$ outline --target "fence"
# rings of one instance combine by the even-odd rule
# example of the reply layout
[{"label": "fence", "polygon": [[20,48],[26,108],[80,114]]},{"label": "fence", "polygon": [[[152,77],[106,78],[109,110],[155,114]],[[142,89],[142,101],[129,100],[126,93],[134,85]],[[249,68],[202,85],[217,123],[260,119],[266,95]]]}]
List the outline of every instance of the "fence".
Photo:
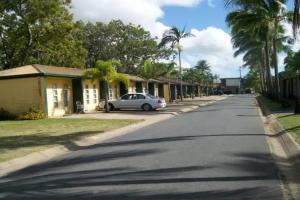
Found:
[{"label": "fence", "polygon": [[298,76],[289,77],[285,77],[281,76],[280,79],[280,90],[283,98],[288,99],[295,99],[300,97],[300,75],[296,75]]}]

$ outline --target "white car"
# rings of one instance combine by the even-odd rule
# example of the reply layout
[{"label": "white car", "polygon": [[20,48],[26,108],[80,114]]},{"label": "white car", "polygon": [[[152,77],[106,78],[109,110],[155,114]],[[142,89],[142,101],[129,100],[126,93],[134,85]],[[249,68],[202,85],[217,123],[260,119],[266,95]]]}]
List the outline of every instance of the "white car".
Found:
[{"label": "white car", "polygon": [[119,109],[142,109],[146,111],[148,111],[166,107],[166,103],[164,99],[162,98],[156,97],[152,95],[143,93],[130,93],[123,95],[120,99],[114,100],[109,100],[108,103],[110,110]]}]

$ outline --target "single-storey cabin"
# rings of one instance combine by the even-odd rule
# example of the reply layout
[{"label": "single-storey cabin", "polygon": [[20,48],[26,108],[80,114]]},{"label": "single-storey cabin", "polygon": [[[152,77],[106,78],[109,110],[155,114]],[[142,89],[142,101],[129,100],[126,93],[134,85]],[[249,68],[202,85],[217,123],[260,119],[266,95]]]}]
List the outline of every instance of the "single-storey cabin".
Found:
[{"label": "single-storey cabin", "polygon": [[[105,95],[104,85],[102,81],[86,79],[83,78],[84,70],[80,69],[50,66],[34,64],[16,68],[0,71],[0,107],[12,113],[17,114],[29,111],[29,109],[35,109],[43,111],[49,117],[61,116],[77,112],[78,104],[82,107],[84,112],[89,112],[94,111],[104,101]],[[115,81],[109,84],[109,99],[116,99],[127,93],[149,93],[155,96],[163,97],[166,101],[175,100],[180,92],[180,82],[172,80],[170,83],[170,92],[169,89],[169,80],[162,78],[148,80],[148,88],[146,79],[133,75],[124,74],[129,81],[128,87],[123,82]],[[196,87],[192,84],[184,82],[183,89],[184,97],[189,97],[189,94],[197,93]]]},{"label": "single-storey cabin", "polygon": [[59,67],[40,65],[28,65],[26,66],[0,71],[0,108],[2,108],[16,114],[26,112],[31,108],[41,110],[49,117],[60,116],[72,113],[76,111],[76,101],[83,105],[84,110],[88,112],[94,110],[99,103],[99,81],[93,81],[86,79],[82,79],[83,70],[72,68]]},{"label": "single-storey cabin", "polygon": [[[147,89],[147,81],[144,79],[138,76],[128,74],[124,74],[127,78],[129,80],[129,84],[127,88],[126,87],[124,83],[115,81],[116,82],[111,83],[109,87],[109,99],[114,99],[118,98],[127,93],[148,93],[154,96],[164,97],[166,101],[169,101],[168,83],[166,81],[153,79],[148,80],[148,92]],[[101,99],[104,99],[105,95],[103,91],[100,96],[101,96]],[[104,85],[103,84],[99,90],[104,91]]]}]

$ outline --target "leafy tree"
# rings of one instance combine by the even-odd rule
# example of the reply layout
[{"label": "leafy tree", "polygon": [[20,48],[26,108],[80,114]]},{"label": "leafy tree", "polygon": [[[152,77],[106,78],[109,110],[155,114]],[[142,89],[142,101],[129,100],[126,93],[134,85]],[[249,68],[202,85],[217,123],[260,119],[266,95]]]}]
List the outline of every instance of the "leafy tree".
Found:
[{"label": "leafy tree", "polygon": [[112,83],[114,81],[119,81],[123,82],[127,87],[128,85],[128,80],[125,75],[117,73],[116,68],[116,67],[121,65],[121,63],[117,61],[113,60],[109,61],[104,61],[98,60],[100,61],[97,61],[95,66],[96,67],[87,69],[84,76],[87,78],[91,78],[92,80],[96,80],[103,81],[105,84],[105,111],[108,112],[113,108],[109,108],[108,99],[109,93],[108,84]]},{"label": "leafy tree", "polygon": [[205,86],[206,91],[206,95],[209,95],[209,91],[210,89],[213,85],[213,81],[218,78],[217,77],[217,76],[212,73],[210,68],[211,68],[209,64],[206,60],[199,60],[195,66],[193,68],[187,69],[185,73],[184,74],[184,80],[194,83],[198,83],[200,85],[200,89],[202,92],[202,86]]},{"label": "leafy tree", "polygon": [[206,60],[199,60],[195,66],[196,69],[203,73],[210,71],[210,66]]},{"label": "leafy tree", "polygon": [[94,66],[95,62],[98,60],[106,60],[115,59],[121,61],[122,67],[117,68],[119,72],[132,73],[137,73],[137,68],[142,65],[148,59],[155,60],[163,58],[168,58],[171,53],[168,49],[160,47],[159,48],[155,38],[152,38],[149,32],[144,30],[141,26],[137,26],[130,23],[126,25],[122,21],[118,20],[114,20],[109,23],[105,24],[101,22],[83,24],[84,30],[84,45],[87,50],[88,48],[88,56],[87,65],[90,67]]},{"label": "leafy tree", "polygon": [[182,74],[182,70],[181,55],[182,49],[180,45],[181,40],[185,38],[187,38],[193,36],[191,33],[185,31],[185,27],[183,30],[180,30],[176,27],[172,27],[171,29],[166,31],[163,35],[163,37],[159,46],[165,46],[169,44],[171,45],[171,49],[172,49],[176,48],[177,50],[179,62],[180,80],[180,97],[182,102],[183,100],[183,91],[182,78],[183,80]]},{"label": "leafy tree", "polygon": [[70,0],[53,0],[49,1],[29,0],[2,0],[0,3],[0,64],[5,69],[32,63],[36,63],[72,67],[84,67],[86,54],[86,50],[82,46],[80,39],[80,30],[73,22],[72,16],[67,9],[70,5]]},{"label": "leafy tree", "polygon": [[200,85],[201,90],[202,90],[202,86],[204,83],[206,90],[206,95],[208,95],[209,87],[212,87],[215,77],[212,73],[211,71],[211,67],[207,61],[205,60],[199,60],[195,66],[196,71],[197,69],[197,78],[198,82]]},{"label": "leafy tree", "polygon": [[259,73],[260,73],[258,69],[254,68],[252,68],[247,74],[244,78],[245,80],[245,88],[251,88],[255,90],[257,92],[261,92],[260,81],[260,77]]},{"label": "leafy tree", "polygon": [[297,52],[289,51],[287,56],[284,61],[285,65],[285,71],[289,74],[300,74],[300,51]]}]

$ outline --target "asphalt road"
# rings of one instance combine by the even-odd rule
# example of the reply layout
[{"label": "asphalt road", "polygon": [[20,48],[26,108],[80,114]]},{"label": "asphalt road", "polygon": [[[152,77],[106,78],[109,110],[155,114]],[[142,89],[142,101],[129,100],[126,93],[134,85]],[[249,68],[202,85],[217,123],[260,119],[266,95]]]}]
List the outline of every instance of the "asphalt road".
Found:
[{"label": "asphalt road", "polygon": [[262,124],[254,103],[254,97],[244,95],[232,97],[217,103],[148,127],[128,135],[80,150],[46,163],[30,167],[10,175],[0,180],[0,198],[11,199],[79,199],[121,200],[216,200],[239,200],[243,199],[268,200],[283,199],[277,169],[271,157],[266,141]]}]

